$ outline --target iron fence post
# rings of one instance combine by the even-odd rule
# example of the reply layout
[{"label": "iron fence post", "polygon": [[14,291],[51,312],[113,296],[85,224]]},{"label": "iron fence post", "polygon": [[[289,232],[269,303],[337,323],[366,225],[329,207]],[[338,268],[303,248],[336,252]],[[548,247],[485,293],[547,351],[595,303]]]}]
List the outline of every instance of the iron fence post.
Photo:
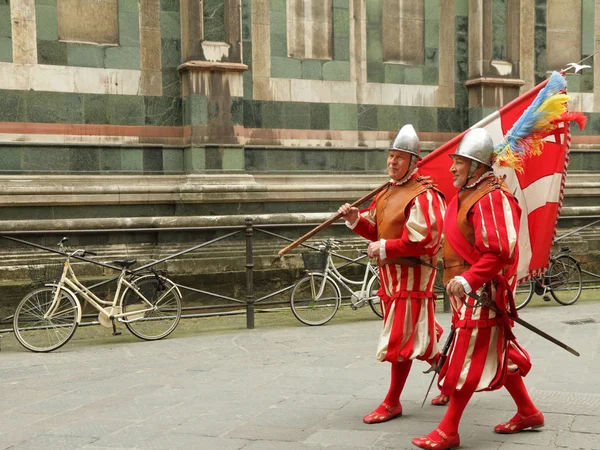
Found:
[{"label": "iron fence post", "polygon": [[449,301],[449,297],[446,290],[444,288],[443,295],[443,312],[446,313],[450,312],[451,310]]},{"label": "iron fence post", "polygon": [[253,217],[246,217],[245,221],[246,227],[246,278],[247,284],[246,307],[247,329],[254,329],[255,298],[254,294],[253,277]]}]

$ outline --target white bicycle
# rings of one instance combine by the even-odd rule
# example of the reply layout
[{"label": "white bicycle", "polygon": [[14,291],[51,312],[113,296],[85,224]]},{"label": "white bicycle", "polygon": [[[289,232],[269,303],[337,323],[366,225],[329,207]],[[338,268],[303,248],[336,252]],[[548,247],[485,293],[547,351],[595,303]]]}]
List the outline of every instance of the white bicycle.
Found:
[{"label": "white bicycle", "polygon": [[[13,320],[13,326],[16,338],[24,347],[34,352],[49,352],[63,346],[74,334],[82,319],[82,307],[79,297],[86,301],[99,312],[98,317],[100,324],[113,330],[113,335],[121,334],[116,329],[116,322],[124,323],[130,332],[139,338],[146,340],[155,340],[163,338],[170,334],[178,325],[181,315],[181,295],[175,283],[155,272],[145,274],[140,276],[127,274],[127,268],[136,263],[136,259],[111,261],[113,265],[121,268],[116,290],[112,301],[102,300],[78,281],[70,263],[72,257],[96,254],[85,250],[80,249],[67,254],[58,282],[48,283],[26,295],[17,306]],[[65,252],[64,242],[69,239],[63,238],[58,245],[61,251]]]},{"label": "white bicycle", "polygon": [[[325,324],[334,317],[340,306],[342,297],[340,287],[344,288],[349,294],[351,307],[354,311],[368,303],[371,308],[376,315],[383,317],[380,300],[377,295],[380,285],[377,266],[372,264],[370,260],[366,263],[363,279],[358,281],[352,280],[340,274],[332,259],[332,248],[339,248],[340,241],[331,238],[320,243],[318,252],[311,252],[302,254],[307,275],[298,281],[292,290],[290,303],[293,314],[301,322],[307,325],[315,326]],[[366,251],[360,256],[351,262],[356,262],[366,257]],[[360,286],[359,290],[352,289],[349,285]]]}]

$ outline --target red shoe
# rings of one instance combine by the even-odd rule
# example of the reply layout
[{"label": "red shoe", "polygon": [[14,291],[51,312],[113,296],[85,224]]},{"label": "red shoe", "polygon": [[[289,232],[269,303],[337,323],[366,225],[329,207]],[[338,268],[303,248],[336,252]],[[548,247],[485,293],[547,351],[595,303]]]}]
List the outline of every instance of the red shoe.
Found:
[{"label": "red shoe", "polygon": [[448,395],[440,394],[439,395],[433,398],[431,402],[432,405],[439,406],[444,406],[448,404],[450,399]]},{"label": "red shoe", "polygon": [[[363,417],[363,422],[367,424],[382,423],[390,420],[394,418],[402,415],[402,406],[400,405],[393,407],[386,404],[382,403],[377,409],[367,415]],[[377,411],[382,409],[386,412],[381,413]]]},{"label": "red shoe", "polygon": [[536,429],[544,426],[544,416],[539,410],[538,412],[526,417],[518,413],[506,423],[495,425],[494,432],[502,434],[511,434],[519,432],[526,429]]},{"label": "red shoe", "polygon": [[412,439],[412,443],[419,448],[437,450],[443,450],[455,448],[460,446],[460,439],[459,434],[449,436],[438,428],[424,437]]}]

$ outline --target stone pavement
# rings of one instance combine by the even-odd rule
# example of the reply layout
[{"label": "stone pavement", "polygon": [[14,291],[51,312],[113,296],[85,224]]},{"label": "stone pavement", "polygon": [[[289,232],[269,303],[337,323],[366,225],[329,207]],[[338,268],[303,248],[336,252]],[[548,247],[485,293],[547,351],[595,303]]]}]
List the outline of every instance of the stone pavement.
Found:
[{"label": "stone pavement", "polygon": [[[188,334],[178,330],[171,338],[156,342],[142,342],[126,334],[106,340],[79,339],[50,354],[33,354],[19,347],[10,333],[4,336],[0,358],[0,449],[217,449],[221,450],[382,449],[412,449],[411,438],[431,431],[443,415],[444,407],[419,406],[431,376],[421,374],[427,364],[415,362],[403,396],[404,416],[384,424],[364,425],[360,418],[379,404],[387,391],[389,365],[373,359],[380,322],[369,319],[349,323],[336,319],[323,327],[288,326]],[[583,302],[567,308],[553,303],[544,307],[524,309],[520,317],[552,334],[583,353],[579,359],[520,327],[516,331],[521,343],[531,352],[535,364],[526,381],[533,397],[547,418],[544,430],[503,436],[493,433],[492,426],[511,417],[515,410],[505,390],[475,394],[461,424],[462,449],[600,448],[600,302]],[[449,314],[439,314],[441,324],[448,327]],[[565,324],[570,320],[581,320],[580,324]]]}]

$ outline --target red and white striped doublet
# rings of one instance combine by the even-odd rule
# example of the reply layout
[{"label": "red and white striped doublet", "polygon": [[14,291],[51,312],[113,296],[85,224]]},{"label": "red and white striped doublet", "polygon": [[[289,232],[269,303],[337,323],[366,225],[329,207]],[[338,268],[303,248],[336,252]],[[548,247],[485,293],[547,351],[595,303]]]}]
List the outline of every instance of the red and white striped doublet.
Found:
[{"label": "red and white striped doublet", "polygon": [[[446,363],[440,372],[439,385],[442,393],[450,395],[454,390],[464,389],[477,391],[498,389],[503,385],[507,370],[514,371],[519,370],[523,376],[529,371],[531,365],[528,353],[513,340],[507,340],[506,330],[507,322],[485,307],[469,308],[460,299],[451,295],[450,300],[453,313],[453,325],[456,330]],[[491,289],[490,296],[492,300],[496,299],[496,290],[493,282],[490,288],[489,282],[500,274],[507,282],[510,290],[515,287],[518,252],[517,244],[519,227],[520,209],[513,197],[500,189],[495,189],[481,197],[468,212],[466,219],[473,227],[474,235],[474,249],[478,256],[476,262],[461,274],[467,281],[472,289],[480,294],[486,289]],[[456,228],[451,230],[449,225],[450,217],[458,198],[454,197],[448,208],[446,231],[447,246],[453,241],[451,232],[460,232]],[[466,302],[470,305],[474,305],[474,300],[467,297]]]},{"label": "red and white striped doublet", "polygon": [[[379,266],[381,286],[379,293],[384,311],[384,321],[377,351],[377,360],[394,362],[416,359],[426,360],[438,355],[438,338],[442,331],[434,316],[435,308],[433,289],[437,270],[428,266],[435,266],[440,255],[443,236],[443,218],[445,211],[445,203],[443,198],[436,190],[428,188],[409,201],[405,211],[379,211],[375,200],[363,214],[353,228],[355,232],[369,240],[385,239],[385,245],[383,265]],[[403,230],[396,230],[397,238],[389,238],[378,229],[378,221],[382,230],[381,217],[384,213],[388,221],[393,214],[406,214]],[[402,195],[401,189],[392,190],[390,195]],[[414,264],[416,259],[420,259],[428,265]],[[412,257],[413,261],[408,260],[399,262],[398,258]]]}]

